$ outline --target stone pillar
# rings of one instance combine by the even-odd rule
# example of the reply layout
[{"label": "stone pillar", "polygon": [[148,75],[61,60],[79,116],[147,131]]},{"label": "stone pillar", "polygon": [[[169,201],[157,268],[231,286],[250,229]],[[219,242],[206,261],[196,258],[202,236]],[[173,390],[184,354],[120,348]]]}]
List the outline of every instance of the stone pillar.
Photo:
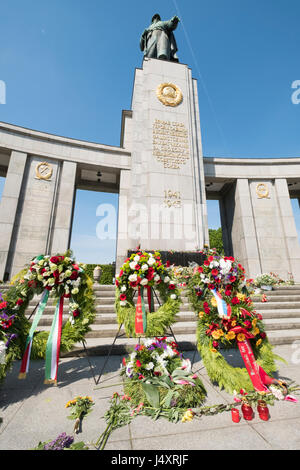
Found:
[{"label": "stone pillar", "polygon": [[129,249],[134,249],[137,245],[138,241],[135,239],[135,235],[131,232],[133,227],[128,224],[129,207],[129,203],[131,183],[131,171],[127,170],[121,170],[120,173],[119,194],[118,213],[118,226],[116,264],[116,271],[117,273],[127,257],[127,253]]},{"label": "stone pillar", "polygon": [[169,251],[192,251],[198,248],[202,248],[204,243],[208,243],[208,234],[203,162],[196,81],[192,79],[191,71],[186,65],[154,59],[144,59],[143,68],[136,71],[132,103],[132,155],[131,188],[128,203],[129,216],[128,221],[131,226],[134,240],[130,237],[128,244],[141,245],[142,249]]},{"label": "stone pillar", "polygon": [[288,189],[286,178],[277,178],[275,181],[275,186],[281,223],[283,232],[284,244],[289,272],[293,275],[295,282],[300,283],[300,248],[297,230],[294,218],[293,210]]},{"label": "stone pillar", "polygon": [[293,275],[295,282],[300,282],[300,250],[295,222],[286,179],[278,177],[274,180],[259,180],[237,179],[235,188],[230,190],[223,197],[221,208],[222,225],[226,222],[225,233],[229,234],[226,247],[232,255],[236,257],[244,266],[248,276],[253,278],[260,274],[274,272],[286,281],[290,277],[289,272]]},{"label": "stone pillar", "polygon": [[38,254],[47,254],[47,248],[49,245],[56,198],[59,179],[60,165],[60,161],[49,159],[46,161],[41,157],[30,156],[27,160],[18,207],[15,219],[15,223],[11,246],[11,254],[9,258],[8,272],[10,273],[10,277],[16,274],[28,264],[32,258]]},{"label": "stone pillar", "polygon": [[73,162],[64,161],[62,166],[58,191],[55,207],[55,211],[51,238],[47,252],[53,254],[65,252],[69,247],[70,238],[73,218],[73,211],[75,191],[76,177],[77,164]]},{"label": "stone pillar", "polygon": [[224,245],[226,254],[232,255],[244,266],[248,277],[254,277],[261,272],[261,262],[256,235],[254,218],[252,210],[251,197],[249,189],[249,183],[248,179],[238,179],[234,185],[224,194],[220,205],[222,225],[225,224]]},{"label": "stone pillar", "polygon": [[2,280],[7,276],[5,276],[14,227],[17,210],[26,162],[27,154],[19,152],[12,151],[11,155],[0,205],[0,279]]}]

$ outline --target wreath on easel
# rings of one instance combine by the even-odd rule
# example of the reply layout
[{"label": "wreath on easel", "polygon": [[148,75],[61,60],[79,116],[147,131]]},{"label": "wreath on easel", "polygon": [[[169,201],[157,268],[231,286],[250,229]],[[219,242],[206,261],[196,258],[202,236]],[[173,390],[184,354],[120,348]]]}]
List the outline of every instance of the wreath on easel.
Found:
[{"label": "wreath on easel", "polygon": [[[206,257],[202,266],[195,267],[188,285],[188,297],[198,317],[197,334],[197,347],[209,376],[211,380],[230,393],[243,389],[247,391],[255,389],[264,392],[268,391],[267,386],[277,381],[267,374],[271,375],[277,370],[275,359],[282,359],[273,353],[272,348],[268,340],[261,314],[255,312],[247,287],[244,267],[232,257],[221,256],[214,250],[205,249],[204,253]],[[226,360],[224,350],[235,349],[239,351],[246,367],[235,367]]]},{"label": "wreath on easel", "polygon": [[[7,343],[5,359],[0,367],[0,378],[3,378],[13,359],[20,359],[23,354],[19,378],[25,378],[29,368],[29,358],[46,358],[45,377],[45,383],[56,383],[59,355],[60,351],[70,351],[75,343],[83,340],[89,329],[89,325],[94,321],[95,315],[93,283],[85,271],[85,265],[76,263],[70,250],[63,255],[52,256],[40,255],[31,260],[30,265],[24,268],[14,279],[11,286],[0,304],[0,339],[6,337]],[[56,307],[50,331],[36,331],[50,297],[56,303]],[[29,319],[25,315],[26,309],[34,296],[42,296]],[[64,303],[67,299],[69,303],[69,321],[64,322]],[[29,321],[33,315],[33,322]]]},{"label": "wreath on easel", "polygon": [[[164,266],[159,252],[150,253],[143,251],[138,251],[130,256],[125,262],[116,278],[116,305],[117,319],[119,326],[124,325],[125,332],[128,337],[133,337],[144,336],[148,337],[163,336],[167,328],[171,326],[175,321],[175,316],[179,312],[181,303],[179,291],[173,278],[168,261]],[[155,312],[154,307],[155,299],[160,306]]]}]

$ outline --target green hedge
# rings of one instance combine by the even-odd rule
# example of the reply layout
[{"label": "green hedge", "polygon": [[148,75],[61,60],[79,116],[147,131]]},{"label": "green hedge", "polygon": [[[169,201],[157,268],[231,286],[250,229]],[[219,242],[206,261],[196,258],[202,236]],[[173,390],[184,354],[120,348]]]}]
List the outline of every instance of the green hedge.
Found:
[{"label": "green hedge", "polygon": [[99,282],[99,284],[106,285],[113,284],[113,279],[115,276],[115,265],[113,264],[104,265],[100,264],[87,264],[86,267],[87,265],[86,271],[89,276],[93,279],[93,272],[96,266],[100,266],[102,269],[102,273],[101,278]]}]

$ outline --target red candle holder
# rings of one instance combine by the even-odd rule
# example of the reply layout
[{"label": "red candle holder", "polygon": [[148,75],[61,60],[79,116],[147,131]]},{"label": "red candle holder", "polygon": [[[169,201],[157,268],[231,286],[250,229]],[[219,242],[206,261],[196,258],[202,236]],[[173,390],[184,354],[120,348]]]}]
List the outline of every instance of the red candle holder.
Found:
[{"label": "red candle holder", "polygon": [[266,402],[263,400],[259,400],[258,403],[257,410],[259,414],[260,419],[267,421],[269,418],[269,411]]},{"label": "red candle holder", "polygon": [[235,408],[232,408],[231,411],[232,421],[236,423],[238,423],[240,420],[239,410]]},{"label": "red candle holder", "polygon": [[247,420],[252,420],[254,416],[253,410],[250,404],[246,403],[243,403],[241,407],[244,419]]}]

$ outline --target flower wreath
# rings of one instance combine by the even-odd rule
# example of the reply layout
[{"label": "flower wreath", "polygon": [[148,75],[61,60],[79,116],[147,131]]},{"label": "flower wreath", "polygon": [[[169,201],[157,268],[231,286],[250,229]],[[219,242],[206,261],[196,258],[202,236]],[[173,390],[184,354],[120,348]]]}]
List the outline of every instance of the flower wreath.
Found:
[{"label": "flower wreath", "polygon": [[[46,374],[45,383],[56,383],[59,351],[70,351],[75,343],[83,339],[95,317],[93,282],[86,273],[84,265],[76,263],[70,250],[63,255],[51,256],[40,255],[34,258],[28,267],[24,268],[14,279],[0,306],[0,349],[2,344],[2,363],[0,367],[0,377],[3,378],[13,359],[20,359],[24,351],[19,378],[25,378],[29,367],[30,354],[35,358],[46,358]],[[45,309],[49,296],[56,301],[56,308],[50,332],[44,331],[35,331]],[[41,295],[41,299],[35,310],[35,314],[31,325],[25,314],[27,308],[34,295]],[[69,299],[69,320],[63,324],[63,304],[65,299]]]},{"label": "flower wreath", "polygon": [[[275,359],[281,359],[272,352],[272,347],[268,341],[261,315],[255,311],[247,287],[244,268],[233,257],[221,256],[214,250],[206,249],[203,253],[207,256],[202,266],[195,267],[188,285],[188,296],[193,307],[198,316],[197,337],[197,346],[211,380],[217,382],[220,387],[231,393],[235,390],[244,389],[248,391],[254,388],[259,391],[266,391],[268,385],[276,381],[267,375],[276,372]],[[245,368],[234,367],[229,364],[221,353],[221,349],[228,349],[230,348],[239,349],[245,364]]]},{"label": "flower wreath", "polygon": [[198,375],[192,372],[191,363],[189,359],[184,359],[178,350],[178,346],[173,340],[163,337],[164,338],[144,339],[142,344],[138,344],[127,358],[123,358],[121,374],[125,378],[124,385],[124,391],[127,396],[130,396],[133,404],[137,405],[143,402],[143,404],[157,408],[162,407],[169,408],[177,406],[181,409],[197,406],[204,401],[206,395],[206,391],[202,382]]},{"label": "flower wreath", "polygon": [[[116,308],[118,324],[124,326],[127,337],[136,337],[142,335],[149,337],[159,336],[163,336],[167,327],[171,326],[175,320],[175,316],[179,311],[181,302],[179,292],[171,273],[170,263],[163,264],[159,252],[149,253],[142,251],[138,251],[137,253],[133,253],[125,262],[116,278],[116,300],[115,304]],[[158,292],[162,305],[154,312],[154,289]],[[145,290],[147,292],[148,302],[148,313],[146,310],[144,299]],[[135,294],[137,294],[136,306],[134,301]]]}]

